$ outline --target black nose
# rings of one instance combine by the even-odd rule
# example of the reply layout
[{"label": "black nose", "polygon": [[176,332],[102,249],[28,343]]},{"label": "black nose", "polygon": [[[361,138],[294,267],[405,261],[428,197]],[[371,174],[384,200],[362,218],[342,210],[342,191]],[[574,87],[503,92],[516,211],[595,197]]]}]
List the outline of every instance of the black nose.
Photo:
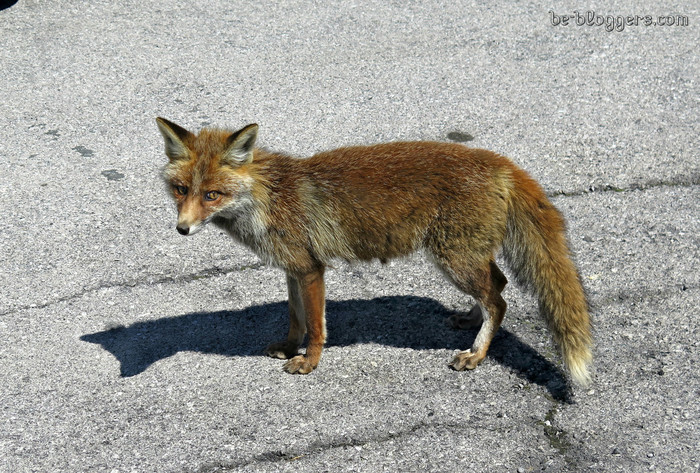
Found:
[{"label": "black nose", "polygon": [[182,235],[188,235],[189,231],[189,227],[182,227],[178,225],[176,228],[178,232]]}]

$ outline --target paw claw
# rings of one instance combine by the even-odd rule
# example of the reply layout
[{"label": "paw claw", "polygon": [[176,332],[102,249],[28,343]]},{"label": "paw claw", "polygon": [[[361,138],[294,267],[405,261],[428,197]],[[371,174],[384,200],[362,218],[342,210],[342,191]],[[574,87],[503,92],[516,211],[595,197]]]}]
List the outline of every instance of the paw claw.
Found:
[{"label": "paw claw", "polygon": [[478,353],[474,353],[470,350],[466,350],[457,354],[449,366],[456,370],[456,371],[471,370],[475,369],[484,357],[479,355]]},{"label": "paw claw", "polygon": [[294,374],[307,374],[314,370],[315,366],[310,363],[304,355],[297,355],[288,361],[284,364],[283,369],[289,373]]}]

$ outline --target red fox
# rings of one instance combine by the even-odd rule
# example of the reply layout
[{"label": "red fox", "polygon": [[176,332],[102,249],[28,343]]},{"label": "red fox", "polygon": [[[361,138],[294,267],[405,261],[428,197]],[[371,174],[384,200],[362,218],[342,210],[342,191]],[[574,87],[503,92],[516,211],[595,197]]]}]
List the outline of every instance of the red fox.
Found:
[{"label": "red fox", "polygon": [[[169,159],[163,176],[170,188],[178,208],[177,232],[190,236],[211,222],[254,251],[265,262],[286,271],[290,324],[287,339],[266,347],[267,355],[288,360],[283,368],[290,373],[308,374],[318,365],[326,338],[324,270],[334,257],[351,261],[386,260],[424,249],[448,280],[463,292],[475,298],[477,304],[468,315],[482,322],[471,348],[458,353],[450,364],[456,370],[473,369],[483,360],[505,314],[506,303],[500,294],[508,281],[495,263],[495,254],[500,248],[517,281],[534,290],[539,306],[575,382],[588,385],[592,340],[588,305],[577,269],[570,257],[563,217],[547,198],[538,183],[508,159],[492,152],[451,143],[431,142],[397,142],[367,146],[346,147],[300,159],[254,147],[259,127],[253,123],[239,130],[202,129],[197,135],[161,117],[156,121],[165,142],[165,153]],[[297,352],[308,332],[306,354]]]}]

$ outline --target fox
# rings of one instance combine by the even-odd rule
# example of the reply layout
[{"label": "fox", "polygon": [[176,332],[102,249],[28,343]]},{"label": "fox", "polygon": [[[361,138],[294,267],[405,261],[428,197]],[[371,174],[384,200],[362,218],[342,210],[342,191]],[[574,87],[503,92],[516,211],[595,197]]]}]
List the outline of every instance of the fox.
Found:
[{"label": "fox", "polygon": [[[588,301],[566,237],[566,222],[536,181],[509,159],[489,150],[471,148],[459,143],[419,141],[344,147],[300,158],[256,147],[259,125],[252,123],[240,129],[203,128],[196,134],[159,116],[155,121],[163,138],[168,161],[162,175],[173,197],[178,211],[176,231],[190,237],[211,222],[258,255],[262,262],[285,271],[288,296],[289,326],[287,339],[269,345],[264,352],[271,357],[287,360],[282,369],[291,374],[308,374],[318,366],[326,339],[324,272],[334,259],[357,262],[404,257],[422,249],[448,281],[477,302],[470,311],[450,320],[454,327],[481,325],[470,348],[457,353],[449,365],[456,371],[473,370],[483,361],[493,338],[502,323],[507,305],[501,294],[508,281],[495,262],[499,251],[518,283],[535,294],[540,311],[574,382],[582,387],[591,383],[592,339]],[[305,354],[299,349],[308,335]]]}]

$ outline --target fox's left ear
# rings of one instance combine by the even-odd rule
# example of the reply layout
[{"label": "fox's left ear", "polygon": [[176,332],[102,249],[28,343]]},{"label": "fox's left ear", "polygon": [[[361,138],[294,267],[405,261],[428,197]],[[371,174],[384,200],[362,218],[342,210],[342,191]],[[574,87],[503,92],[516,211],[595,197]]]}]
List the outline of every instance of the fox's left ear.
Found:
[{"label": "fox's left ear", "polygon": [[233,133],[227,140],[226,149],[222,156],[222,160],[231,164],[237,165],[241,165],[249,163],[253,160],[253,155],[254,147],[257,136],[258,128],[258,124],[250,124],[238,131]]},{"label": "fox's left ear", "polygon": [[191,132],[163,118],[158,117],[156,120],[157,124],[165,142],[165,153],[171,161],[189,158],[189,151],[186,144],[188,142],[195,137]]}]

